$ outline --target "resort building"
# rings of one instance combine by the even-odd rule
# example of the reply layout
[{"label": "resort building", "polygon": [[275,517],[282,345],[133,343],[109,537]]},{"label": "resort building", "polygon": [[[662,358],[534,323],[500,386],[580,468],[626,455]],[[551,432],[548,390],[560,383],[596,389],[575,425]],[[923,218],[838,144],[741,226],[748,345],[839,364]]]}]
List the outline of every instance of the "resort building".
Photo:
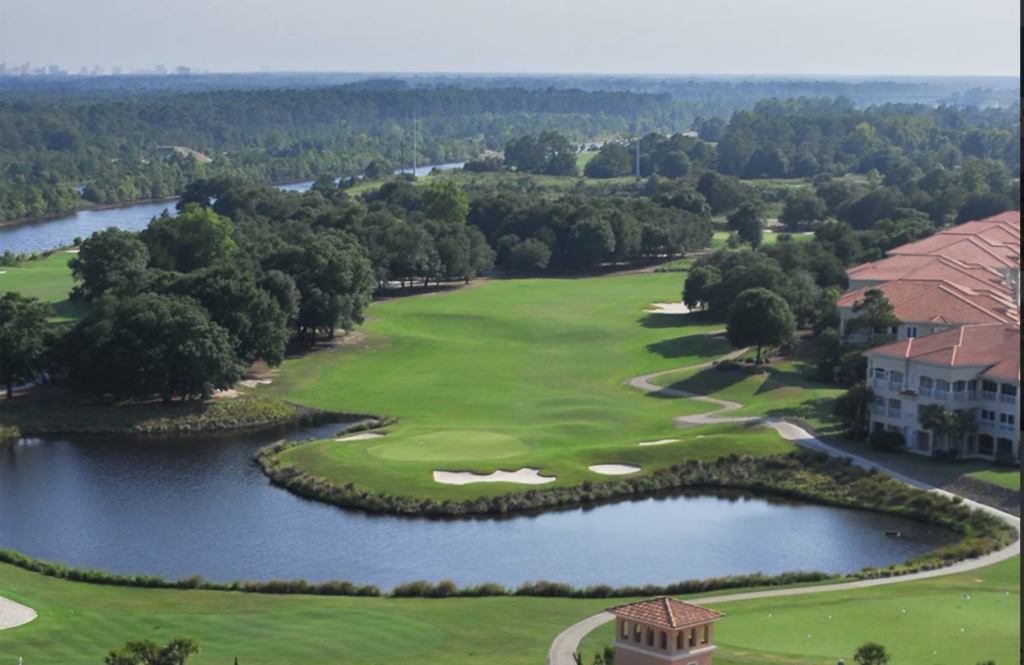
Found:
[{"label": "resort building", "polygon": [[[903,433],[908,450],[929,456],[937,450],[957,449],[965,457],[993,459],[1012,456],[1019,464],[1020,456],[1020,329],[1018,325],[967,325],[919,338],[908,338],[867,351],[869,384],[874,393],[871,431],[884,430]],[[920,426],[921,407],[927,404],[940,404],[951,410],[969,410],[974,413],[979,431],[967,435],[963,441],[946,441]]]},{"label": "resort building", "polygon": [[[903,325],[887,332],[897,341],[868,351],[868,381],[874,396],[870,429],[902,433],[908,450],[928,456],[940,450],[954,450],[966,457],[1020,459],[1020,211],[1012,211],[983,220],[969,222],[941,231],[930,237],[889,251],[886,259],[849,269],[850,289],[839,301],[842,333],[854,316],[853,307],[873,288],[885,294]],[[921,406],[937,403],[950,410],[970,410],[974,415],[979,429],[953,442],[921,426]]]},{"label": "resort building", "polygon": [[711,665],[714,651],[714,624],[725,616],[721,613],[667,597],[653,599],[607,609],[616,618],[615,635],[616,665]]}]

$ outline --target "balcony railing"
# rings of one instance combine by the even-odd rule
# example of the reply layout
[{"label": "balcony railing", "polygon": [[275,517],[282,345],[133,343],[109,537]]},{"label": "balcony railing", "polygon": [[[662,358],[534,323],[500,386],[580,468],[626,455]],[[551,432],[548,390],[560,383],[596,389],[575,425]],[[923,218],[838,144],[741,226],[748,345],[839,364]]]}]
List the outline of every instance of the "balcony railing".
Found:
[{"label": "balcony railing", "polygon": [[958,392],[952,392],[953,402],[965,402],[970,401],[975,398],[972,397],[973,393],[970,391],[962,391]]},{"label": "balcony railing", "polygon": [[933,388],[923,386],[919,388],[918,393],[920,397],[924,397],[931,398],[933,395]]},{"label": "balcony railing", "polygon": [[903,382],[889,381],[888,387],[890,391],[898,392],[902,391],[904,386]]},{"label": "balcony railing", "polygon": [[983,420],[979,420],[979,428],[985,430],[993,431],[997,430],[997,424],[995,421]]},{"label": "balcony railing", "polygon": [[873,387],[876,391],[885,390],[887,386],[886,380],[881,378],[875,378],[873,381]]},{"label": "balcony railing", "polygon": [[882,416],[886,415],[886,407],[882,406],[875,405],[873,408],[874,415]]},{"label": "balcony railing", "polygon": [[1000,431],[1011,432],[1015,432],[1015,425],[1011,423],[1000,423],[998,428]]},{"label": "balcony railing", "polygon": [[982,399],[985,401],[993,402],[997,401],[997,393],[993,391],[982,391]]},{"label": "balcony railing", "polygon": [[934,399],[938,401],[947,401],[949,396],[949,391],[945,390],[940,390],[936,389],[934,395]]},{"label": "balcony railing", "polygon": [[1015,405],[1017,402],[1017,397],[1014,395],[1000,394],[999,399],[1000,403],[1004,404]]},{"label": "balcony railing", "polygon": [[888,417],[894,419],[899,419],[902,417],[902,413],[901,409],[897,409],[889,408],[888,411]]}]

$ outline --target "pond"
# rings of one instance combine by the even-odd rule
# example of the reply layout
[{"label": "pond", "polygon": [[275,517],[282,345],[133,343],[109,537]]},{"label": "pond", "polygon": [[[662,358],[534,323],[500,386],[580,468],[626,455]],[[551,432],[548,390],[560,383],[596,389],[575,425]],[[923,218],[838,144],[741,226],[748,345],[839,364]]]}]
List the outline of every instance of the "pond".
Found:
[{"label": "pond", "polygon": [[[687,579],[759,572],[770,574],[799,570],[851,572],[868,565],[885,566],[956,540],[952,533],[887,516],[748,495],[672,495],[507,519],[432,520],[361,514],[302,499],[271,485],[251,459],[256,448],[278,439],[328,438],[342,427],[337,424],[185,438],[63,437],[25,440],[0,454],[0,545],[37,558],[125,574],[152,574],[174,579],[194,573],[215,581],[303,578],[311,582],[338,579],[390,588],[403,581],[453,579],[462,586],[490,581],[511,585],[542,579],[578,585],[667,583]],[[888,530],[901,530],[903,538],[885,537]]]}]

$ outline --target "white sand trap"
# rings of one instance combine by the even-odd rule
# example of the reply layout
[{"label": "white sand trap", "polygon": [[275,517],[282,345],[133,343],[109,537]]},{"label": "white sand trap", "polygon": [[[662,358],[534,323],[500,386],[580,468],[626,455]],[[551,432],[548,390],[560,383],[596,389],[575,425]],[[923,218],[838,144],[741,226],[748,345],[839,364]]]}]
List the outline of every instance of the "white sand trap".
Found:
[{"label": "white sand trap", "polygon": [[691,311],[683,302],[678,302],[676,303],[652,303],[653,309],[644,310],[645,313],[662,314],[687,314]]},{"label": "white sand trap", "polygon": [[72,249],[70,250],[65,250],[66,253],[73,254],[79,254],[81,250],[77,249]]},{"label": "white sand trap", "polygon": [[7,271],[5,270],[0,270],[0,275],[7,274]]},{"label": "white sand trap", "polygon": [[242,395],[237,390],[231,389],[216,391],[212,394],[213,399],[232,399],[240,397]]},{"label": "white sand trap", "polygon": [[680,441],[679,439],[662,439],[657,441],[643,442],[637,444],[642,447],[649,446],[658,446],[673,443]]},{"label": "white sand trap", "polygon": [[249,388],[254,388],[260,385],[266,385],[272,383],[272,379],[253,379],[249,380],[244,380],[239,382],[239,385]]},{"label": "white sand trap", "polygon": [[37,617],[37,613],[30,608],[0,596],[0,630],[11,628],[29,623]]},{"label": "white sand trap", "polygon": [[610,475],[615,476],[632,474],[641,471],[641,466],[618,464],[605,464],[603,465],[594,465],[589,467],[590,470],[601,475]]},{"label": "white sand trap", "polygon": [[488,475],[481,475],[468,472],[457,472],[435,471],[433,475],[435,482],[450,485],[466,485],[476,483],[484,483],[505,482],[532,485],[541,485],[557,481],[557,477],[544,477],[539,474],[539,469],[533,468],[524,468],[513,472],[500,470]]},{"label": "white sand trap", "polygon": [[374,439],[384,437],[384,434],[371,432],[366,432],[334,439],[336,441],[354,441]]}]

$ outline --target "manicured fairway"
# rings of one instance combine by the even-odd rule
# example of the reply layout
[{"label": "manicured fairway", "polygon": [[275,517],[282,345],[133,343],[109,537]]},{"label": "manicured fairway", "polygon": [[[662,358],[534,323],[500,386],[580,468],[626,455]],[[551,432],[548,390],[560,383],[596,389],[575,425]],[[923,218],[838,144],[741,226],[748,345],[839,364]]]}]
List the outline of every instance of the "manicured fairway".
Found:
[{"label": "manicured fairway", "polygon": [[[715,630],[719,649],[714,661],[720,665],[749,665],[774,662],[783,665],[805,665],[835,663],[841,658],[851,664],[856,647],[871,640],[885,645],[899,665],[968,665],[992,659],[1001,664],[1010,663],[1020,648],[1020,571],[1019,558],[971,573],[930,580],[852,591],[716,604],[712,602],[702,603],[727,614]],[[603,627],[584,642],[584,651],[588,656],[613,638],[613,629]]]},{"label": "manicured fairway", "polygon": [[240,665],[473,665],[535,665],[542,663],[552,640],[564,627],[604,608],[605,602],[516,598],[425,600],[368,599],[117,588],[55,580],[0,563],[0,595],[33,607],[40,616],[28,625],[0,632],[0,663],[8,665],[23,656],[25,664],[97,665],[111,648],[133,638],[168,640],[177,633],[193,637],[203,646],[203,653],[189,663],[231,664],[237,655]]},{"label": "manicured fairway", "polygon": [[682,280],[679,275],[657,274],[610,278],[491,281],[445,295],[399,299],[372,306],[362,342],[286,363],[279,377],[263,390],[293,402],[326,409],[397,416],[400,420],[385,440],[315,443],[282,454],[283,461],[324,477],[390,493],[443,499],[500,494],[522,487],[503,483],[446,488],[433,483],[433,470],[488,472],[535,467],[545,476],[558,476],[558,486],[605,478],[586,469],[590,464],[625,463],[641,465],[646,471],[690,457],[712,459],[732,453],[759,455],[788,451],[792,447],[772,432],[743,432],[730,426],[718,436],[655,449],[637,447],[638,442],[680,437],[672,417],[711,410],[713,406],[687,400],[665,400],[623,386],[629,376],[708,362],[730,351],[730,345],[710,326],[690,316],[644,314],[652,302],[679,301]]},{"label": "manicured fairway", "polygon": [[740,371],[719,372],[712,368],[704,370],[689,370],[665,375],[652,380],[656,385],[713,397],[743,404],[743,409],[728,412],[728,416],[787,416],[800,417],[826,433],[835,427],[832,411],[834,400],[844,393],[844,389],[814,382],[806,378],[809,367],[796,363],[785,363],[773,367],[771,374],[753,375]]},{"label": "manicured fairway", "polygon": [[54,320],[71,320],[83,317],[87,313],[86,305],[79,303],[72,303],[69,299],[69,293],[74,285],[67,263],[74,255],[60,251],[44,259],[26,262],[19,267],[5,267],[0,270],[7,270],[6,274],[0,275],[0,294],[12,291],[18,291],[24,296],[37,298],[45,302],[53,304],[56,316]]},{"label": "manicured fairway", "polygon": [[[180,633],[193,636],[205,649],[194,663],[230,663],[236,655],[241,665],[370,665],[378,663],[401,665],[535,665],[542,663],[553,638],[566,627],[621,601],[512,598],[425,600],[370,599],[133,589],[83,584],[51,579],[0,563],[0,594],[35,608],[40,617],[30,624],[0,633],[4,665],[23,657],[26,663],[99,664],[108,649],[131,638],[146,637],[159,641]],[[836,662],[840,656],[852,664],[852,650],[867,640],[880,641],[894,654],[893,662],[908,665],[968,665],[991,658],[1009,664],[1020,647],[1020,560],[1013,560],[971,573],[868,589],[734,603],[702,603],[726,613],[716,632],[720,648],[714,660],[725,665],[768,663],[806,665]],[[612,640],[612,628],[608,625],[589,636],[582,646],[588,664],[594,651]]]},{"label": "manicured fairway", "polygon": [[[711,247],[713,249],[720,249],[726,247],[727,241],[730,235],[728,232],[716,232],[713,237]],[[785,231],[772,233],[765,233],[763,239],[763,245],[773,245],[777,243],[780,234]],[[792,238],[794,242],[809,242],[814,236],[808,233],[800,233],[798,234],[793,234]]]}]

